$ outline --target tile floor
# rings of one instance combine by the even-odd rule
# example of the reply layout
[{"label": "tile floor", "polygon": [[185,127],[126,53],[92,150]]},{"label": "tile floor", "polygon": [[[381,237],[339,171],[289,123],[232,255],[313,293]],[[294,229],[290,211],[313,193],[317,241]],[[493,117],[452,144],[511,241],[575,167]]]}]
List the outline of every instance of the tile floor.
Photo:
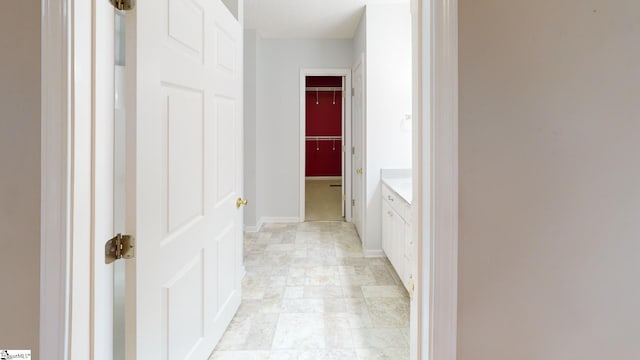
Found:
[{"label": "tile floor", "polygon": [[368,360],[373,359],[408,359],[409,298],[387,258],[363,258],[360,241],[352,225],[344,222],[306,222],[299,224],[266,224],[260,232],[245,234],[245,264],[247,271],[243,284],[243,298],[240,308],[209,360],[328,359]]}]

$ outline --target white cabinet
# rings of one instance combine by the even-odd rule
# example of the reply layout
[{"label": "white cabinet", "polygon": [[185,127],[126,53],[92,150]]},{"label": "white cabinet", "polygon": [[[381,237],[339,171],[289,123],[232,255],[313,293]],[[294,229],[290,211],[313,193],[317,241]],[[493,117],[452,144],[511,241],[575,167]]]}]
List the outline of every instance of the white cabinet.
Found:
[{"label": "white cabinet", "polygon": [[387,257],[390,261],[404,284],[404,274],[405,270],[404,261],[404,250],[402,245],[404,241],[405,223],[398,213],[393,209],[387,201],[383,201],[383,208],[382,235],[383,249]]},{"label": "white cabinet", "polygon": [[406,288],[408,287],[410,272],[410,265],[412,244],[411,213],[410,205],[385,184],[382,190],[383,199],[382,204],[382,244],[383,250],[393,266]]}]

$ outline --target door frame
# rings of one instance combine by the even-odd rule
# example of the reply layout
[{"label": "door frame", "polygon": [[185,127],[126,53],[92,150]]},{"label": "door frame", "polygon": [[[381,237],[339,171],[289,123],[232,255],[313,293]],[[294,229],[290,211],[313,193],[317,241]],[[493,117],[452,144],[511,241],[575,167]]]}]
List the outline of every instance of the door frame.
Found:
[{"label": "door frame", "polygon": [[72,114],[70,110],[72,96],[69,82],[72,78],[69,67],[72,62],[70,35],[71,14],[61,10],[68,8],[68,0],[42,0],[41,45],[41,199],[41,216],[40,301],[40,332],[39,347],[40,352],[59,359],[67,359],[70,332],[69,325],[69,301],[70,253],[67,246],[72,245],[70,235],[71,189],[70,156],[73,139],[69,133],[72,122]]},{"label": "door frame", "polygon": [[[88,13],[80,0],[43,0],[41,39],[42,82],[41,191],[40,320],[40,352],[57,359],[88,358],[90,342],[90,323],[90,286],[85,275],[90,272],[90,264],[81,261],[83,254],[90,256],[88,248],[90,237],[85,218],[80,216],[91,211],[86,202],[86,181],[92,181],[86,158],[79,156],[93,140],[86,133],[86,114],[76,111],[86,104],[84,98],[75,97],[86,90],[81,80],[88,72],[91,79],[93,59],[86,52],[86,45],[75,34],[92,33],[93,18],[91,13],[84,19],[92,19],[87,30],[87,22],[75,21]],[[420,59],[418,95],[419,103],[414,116],[414,130],[419,146],[414,161],[423,171],[414,171],[414,192],[418,195],[414,215],[418,221],[414,236],[418,237],[420,281],[417,295],[420,306],[421,358],[435,360],[455,359],[457,335],[458,156],[457,0],[413,0],[417,2],[420,26]],[[301,174],[304,168],[304,159],[301,152]],[[422,118],[431,120],[426,126]]]},{"label": "door frame", "polygon": [[347,68],[333,68],[329,69],[300,69],[300,102],[299,133],[300,145],[299,172],[300,176],[299,187],[300,191],[299,196],[299,218],[300,222],[305,222],[305,206],[306,188],[305,184],[306,174],[306,76],[336,76],[343,77],[344,97],[343,103],[342,130],[342,141],[343,147],[342,151],[344,160],[342,178],[344,199],[342,199],[345,213],[345,221],[351,222],[351,207],[347,206],[346,199],[351,199],[351,188],[345,184],[350,184],[351,178],[351,156],[347,156],[346,149],[351,149],[351,131],[352,127],[351,100],[351,69]]},{"label": "door frame", "polygon": [[91,343],[91,287],[92,223],[91,219],[92,203],[92,78],[92,2],[68,0],[43,0],[41,12],[41,227],[40,286],[40,328],[39,353],[56,359],[89,358]]},{"label": "door frame", "polygon": [[[366,74],[365,53],[364,51],[358,55],[356,60],[352,67],[352,73],[359,65],[362,69],[362,73],[363,81],[361,111],[362,121],[361,134],[355,134],[353,127],[353,117],[352,120],[352,130],[350,138],[351,146],[353,146],[353,140],[354,136],[360,136],[362,145],[361,153],[362,161],[362,167],[366,169],[366,159],[367,155],[366,148],[367,144],[366,133],[367,126],[366,121]],[[366,223],[367,219],[366,214],[367,211],[365,197],[366,199],[366,186],[367,182],[365,174],[361,178],[362,199],[356,199],[356,206],[360,208],[358,215],[360,219],[361,228],[358,234],[363,245],[366,240]],[[353,151],[348,155],[352,162],[352,167],[350,170],[351,182],[349,183],[350,193],[351,197],[346,199],[352,200],[354,199],[353,182],[357,181],[358,177],[353,177],[353,173],[356,166],[353,162]],[[353,206],[349,206],[352,218],[353,222]],[[352,89],[355,89],[352,75],[352,81],[351,85]],[[356,95],[352,93],[351,104],[353,104],[353,96]],[[353,115],[353,108],[352,110],[352,117]]]},{"label": "door frame", "polygon": [[413,89],[413,113],[413,138],[415,145],[413,151],[413,167],[420,171],[413,171],[413,189],[414,197],[413,218],[418,220],[414,230],[414,239],[418,246],[418,281],[416,294],[418,303],[418,359],[443,360],[457,359],[458,218],[458,183],[458,0],[411,0],[417,19],[417,60],[418,66],[414,68],[413,78],[418,80]]}]

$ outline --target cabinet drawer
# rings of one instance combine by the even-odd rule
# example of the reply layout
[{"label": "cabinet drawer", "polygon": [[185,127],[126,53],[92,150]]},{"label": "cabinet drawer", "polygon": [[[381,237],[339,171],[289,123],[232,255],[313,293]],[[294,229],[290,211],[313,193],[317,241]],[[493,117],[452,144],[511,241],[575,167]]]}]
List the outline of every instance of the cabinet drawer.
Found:
[{"label": "cabinet drawer", "polygon": [[388,201],[391,203],[389,204],[394,204],[397,200],[397,195],[385,184],[383,184],[382,191],[382,195],[383,199]]},{"label": "cabinet drawer", "polygon": [[383,200],[387,201],[393,210],[405,221],[410,223],[411,215],[411,209],[410,205],[393,191],[384,183],[382,189],[382,194]]}]

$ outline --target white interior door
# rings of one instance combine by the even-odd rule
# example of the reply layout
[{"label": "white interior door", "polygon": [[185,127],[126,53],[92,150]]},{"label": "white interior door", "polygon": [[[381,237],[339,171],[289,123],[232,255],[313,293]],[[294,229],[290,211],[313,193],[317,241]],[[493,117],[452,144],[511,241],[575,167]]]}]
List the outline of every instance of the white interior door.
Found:
[{"label": "white interior door", "polygon": [[352,134],[352,171],[352,218],[361,239],[364,235],[364,139],[364,54],[353,68],[353,112],[352,125],[353,129]]},{"label": "white interior door", "polygon": [[129,101],[127,108],[127,177],[127,231],[136,238],[136,259],[127,262],[127,359],[206,359],[216,345],[240,304],[242,267],[242,210],[235,205],[242,192],[242,26],[220,0],[137,0],[135,9],[127,13],[127,70]]}]

